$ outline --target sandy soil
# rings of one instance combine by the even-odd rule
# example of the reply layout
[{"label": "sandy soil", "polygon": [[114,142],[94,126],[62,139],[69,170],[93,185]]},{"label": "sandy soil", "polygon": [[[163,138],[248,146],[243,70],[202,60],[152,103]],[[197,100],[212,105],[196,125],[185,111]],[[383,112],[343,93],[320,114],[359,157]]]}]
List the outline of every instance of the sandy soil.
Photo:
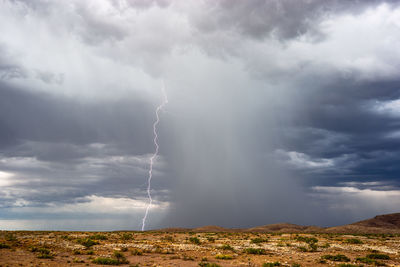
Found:
[{"label": "sandy soil", "polygon": [[[1,231],[0,236],[0,266],[101,266],[95,262],[100,258],[108,258],[113,263],[124,266],[272,266],[264,263],[275,263],[276,266],[400,266],[400,235],[389,234],[385,235],[349,235],[331,234],[237,233],[195,233],[191,232],[179,233],[151,232],[103,232],[99,233],[89,232],[13,232]],[[390,259],[373,259],[377,257]],[[261,253],[262,255],[252,254]]]}]

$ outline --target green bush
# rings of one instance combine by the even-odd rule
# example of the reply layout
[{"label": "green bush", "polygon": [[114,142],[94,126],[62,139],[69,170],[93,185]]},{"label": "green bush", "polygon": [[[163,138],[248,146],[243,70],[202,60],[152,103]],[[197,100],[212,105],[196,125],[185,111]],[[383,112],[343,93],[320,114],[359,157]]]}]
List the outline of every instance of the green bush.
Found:
[{"label": "green bush", "polygon": [[165,241],[174,242],[174,240],[172,236],[168,235],[161,238],[161,239]]},{"label": "green bush", "polygon": [[113,256],[113,257],[117,259],[118,262],[125,264],[125,263],[129,263],[126,258],[124,254],[123,253],[118,251],[114,251]]},{"label": "green bush", "polygon": [[90,236],[89,239],[96,240],[107,240],[107,237],[104,235],[98,234],[97,234]]},{"label": "green bush", "polygon": [[363,244],[363,242],[359,239],[353,238],[351,239],[346,239],[345,242],[349,244]]},{"label": "green bush", "polygon": [[219,248],[223,250],[227,250],[234,251],[234,248],[227,244],[225,244],[220,247]]},{"label": "green bush", "polygon": [[326,255],[322,256],[322,259],[333,261],[345,262],[349,262],[350,260],[347,256],[340,254],[336,254],[338,255]]},{"label": "green bush", "polygon": [[118,260],[111,258],[99,257],[95,259],[91,262],[95,264],[110,265],[119,265],[120,263],[119,264]]},{"label": "green bush", "polygon": [[233,256],[229,255],[221,254],[219,254],[214,257],[217,259],[229,260],[233,259]]},{"label": "green bush", "polygon": [[0,243],[0,249],[5,249],[10,248],[10,246],[4,243]]},{"label": "green bush", "polygon": [[124,233],[121,238],[123,240],[127,241],[128,240],[132,240],[133,239],[133,235],[130,233]]},{"label": "green bush", "polygon": [[125,264],[129,263],[129,262],[124,255],[124,254],[118,251],[114,251],[113,256],[113,258],[99,257],[93,260],[92,262],[96,264],[109,265],[116,265]]},{"label": "green bush", "polygon": [[46,248],[41,248],[37,249],[38,252],[44,254],[50,254],[50,250],[49,250]]},{"label": "green bush", "polygon": [[199,264],[200,267],[221,267],[221,266],[215,263],[201,262]]},{"label": "green bush", "polygon": [[248,254],[260,255],[264,255],[266,254],[266,250],[265,249],[257,248],[249,248],[245,249],[245,252]]},{"label": "green bush", "polygon": [[268,242],[268,239],[259,238],[255,238],[251,240],[251,243],[257,244],[261,243]]},{"label": "green bush", "polygon": [[199,238],[195,237],[191,237],[190,239],[189,237],[189,241],[192,243],[196,244],[200,244],[200,242]]},{"label": "green bush", "polygon": [[84,238],[86,239],[78,239],[77,242],[82,245],[88,249],[93,246],[98,244],[100,243],[89,238]]},{"label": "green bush", "polygon": [[308,252],[308,249],[306,247],[302,246],[300,247],[298,247],[301,252]]},{"label": "green bush", "polygon": [[355,260],[358,262],[365,263],[365,264],[377,266],[385,266],[387,265],[383,263],[375,260],[376,259],[372,259],[365,257],[360,257]]},{"label": "green bush", "polygon": [[308,244],[314,244],[318,242],[318,239],[317,239],[313,237],[307,237],[300,236],[296,237],[296,240],[302,242],[304,242]]},{"label": "green bush", "polygon": [[42,259],[51,259],[55,257],[51,254],[50,250],[49,250],[45,248],[41,248],[37,249],[38,250],[36,251],[40,253],[38,254],[37,258]]},{"label": "green bush", "polygon": [[13,234],[7,234],[5,237],[6,241],[16,241],[17,239],[17,237]]},{"label": "green bush", "polygon": [[364,257],[360,257],[355,260],[358,262],[360,262],[368,264],[374,264],[376,261],[375,260]]},{"label": "green bush", "polygon": [[389,260],[390,258],[389,256],[385,254],[373,253],[366,256],[366,257],[370,259],[376,259]]},{"label": "green bush", "polygon": [[133,249],[135,250],[132,250],[131,254],[134,255],[139,256],[143,255],[143,252],[142,251],[138,249]]},{"label": "green bush", "polygon": [[42,254],[42,253],[38,255],[37,258],[42,259],[50,259],[54,258],[54,256],[50,254]]},{"label": "green bush", "polygon": [[275,263],[265,263],[261,266],[265,267],[269,267],[280,266],[282,265],[278,262],[273,262]]}]

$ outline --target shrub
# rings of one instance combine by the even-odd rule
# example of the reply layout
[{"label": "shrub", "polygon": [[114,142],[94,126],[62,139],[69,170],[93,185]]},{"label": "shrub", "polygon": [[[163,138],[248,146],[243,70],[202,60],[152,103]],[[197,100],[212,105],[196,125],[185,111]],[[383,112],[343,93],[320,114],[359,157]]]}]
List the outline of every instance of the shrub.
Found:
[{"label": "shrub", "polygon": [[120,264],[117,260],[112,258],[99,257],[95,259],[91,262],[95,264],[110,265],[118,265]]},{"label": "shrub", "polygon": [[282,265],[278,262],[273,262],[275,263],[265,263],[261,266],[265,267],[269,267],[280,266]]},{"label": "shrub", "polygon": [[5,249],[10,248],[10,246],[4,243],[0,243],[0,249]]},{"label": "shrub", "polygon": [[229,260],[233,259],[233,256],[229,255],[219,254],[215,256],[216,259]]},{"label": "shrub", "polygon": [[268,239],[259,238],[255,238],[251,240],[251,243],[257,244],[261,243],[268,242]]},{"label": "shrub", "polygon": [[189,237],[189,241],[192,243],[196,244],[200,244],[200,242],[199,238],[195,237],[191,237],[190,239]]},{"label": "shrub", "polygon": [[368,255],[367,254],[367,258],[372,259],[376,259],[389,260],[390,258],[389,256],[385,254],[373,253]]},{"label": "shrub", "polygon": [[296,239],[298,241],[307,243],[309,245],[309,249],[308,249],[304,247],[300,247],[299,249],[304,252],[313,252],[317,251],[318,246],[317,245],[318,239],[317,239],[313,237],[309,237],[297,236]]},{"label": "shrub", "polygon": [[324,248],[329,248],[330,246],[330,244],[329,243],[325,243],[325,244],[319,247]]},{"label": "shrub", "polygon": [[260,255],[264,255],[266,254],[266,250],[265,249],[255,248],[249,248],[245,249],[245,252],[248,254]]},{"label": "shrub", "polygon": [[234,248],[227,244],[225,244],[221,246],[220,249],[225,250],[235,251],[234,250]]},{"label": "shrub", "polygon": [[114,258],[99,257],[93,260],[92,262],[96,264],[109,265],[117,265],[130,263],[122,253],[118,251],[114,251],[113,256]]},{"label": "shrub", "polygon": [[164,237],[162,237],[162,241],[163,240],[171,242],[174,242],[174,240],[172,236],[168,235]]},{"label": "shrub", "polygon": [[341,254],[336,254],[338,255],[326,255],[322,256],[322,259],[330,260],[331,261],[348,262],[351,260],[346,256]]},{"label": "shrub", "polygon": [[7,234],[5,237],[6,241],[16,241],[17,239],[15,235],[11,234]]},{"label": "shrub", "polygon": [[86,247],[86,249],[88,249],[93,246],[98,244],[100,243],[89,238],[84,238],[86,239],[78,239],[77,242],[82,245]]},{"label": "shrub", "polygon": [[215,263],[201,262],[199,264],[200,267],[221,267],[221,266]]},{"label": "shrub", "polygon": [[50,250],[49,250],[45,248],[41,248],[37,249],[38,252],[44,254],[50,254]]},{"label": "shrub", "polygon": [[211,237],[207,237],[207,240],[212,243],[216,242],[215,241],[215,238]]},{"label": "shrub", "polygon": [[125,241],[129,240],[132,240],[133,239],[133,235],[129,233],[124,233],[121,238],[123,240],[127,240]]},{"label": "shrub", "polygon": [[317,239],[313,237],[307,237],[300,236],[296,237],[296,240],[302,242],[304,242],[310,244],[314,244],[318,242],[318,239]]},{"label": "shrub", "polygon": [[114,251],[113,256],[116,260],[117,259],[118,262],[123,264],[128,263],[129,263],[126,258],[124,254],[118,251]]},{"label": "shrub", "polygon": [[107,237],[104,235],[98,234],[97,234],[90,236],[89,239],[96,240],[107,240]]},{"label": "shrub", "polygon": [[302,246],[298,248],[300,249],[299,250],[303,252],[308,252],[308,249],[306,247]]},{"label": "shrub", "polygon": [[345,242],[349,244],[363,244],[363,242],[359,239],[353,238],[351,239],[346,239]]},{"label": "shrub", "polygon": [[134,255],[139,256],[143,255],[143,252],[141,250],[135,249],[133,251],[132,249],[131,255]]},{"label": "shrub", "polygon": [[290,266],[293,267],[301,267],[301,265],[297,263],[294,263]]},{"label": "shrub", "polygon": [[42,259],[51,259],[55,257],[51,254],[50,250],[49,250],[45,248],[39,248],[41,249],[37,249],[37,250],[39,253],[37,257],[37,258]]},{"label": "shrub", "polygon": [[184,254],[182,259],[185,261],[194,261],[194,258],[190,256],[185,255]]},{"label": "shrub", "polygon": [[368,264],[374,264],[376,261],[375,260],[364,257],[360,257],[355,260],[358,262],[360,262]]},{"label": "shrub", "polygon": [[50,259],[54,258],[54,256],[50,254],[39,254],[37,257],[37,258],[42,259]]}]

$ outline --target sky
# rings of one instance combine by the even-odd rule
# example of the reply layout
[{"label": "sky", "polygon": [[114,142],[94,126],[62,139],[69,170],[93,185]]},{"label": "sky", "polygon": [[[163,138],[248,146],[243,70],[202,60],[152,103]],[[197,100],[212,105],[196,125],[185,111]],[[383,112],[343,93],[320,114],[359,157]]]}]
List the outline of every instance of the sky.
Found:
[{"label": "sky", "polygon": [[164,83],[169,102],[161,112],[158,130],[160,150],[154,166],[151,194],[154,200],[147,220],[146,229],[216,225],[227,227],[248,227],[283,222],[307,225],[330,226],[350,223],[380,214],[400,212],[400,2],[377,0],[184,0],[79,0],[61,1],[39,0],[0,0],[0,229],[57,230],[139,230],[148,201],[146,190],[150,158],[155,151],[152,126],[156,118],[155,109],[163,102],[162,87]]}]

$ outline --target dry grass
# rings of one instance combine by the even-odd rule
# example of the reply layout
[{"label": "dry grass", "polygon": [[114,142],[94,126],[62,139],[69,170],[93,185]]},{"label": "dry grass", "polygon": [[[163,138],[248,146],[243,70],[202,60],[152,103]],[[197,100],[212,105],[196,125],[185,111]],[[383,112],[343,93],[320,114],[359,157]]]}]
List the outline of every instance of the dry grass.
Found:
[{"label": "dry grass", "polygon": [[105,232],[99,233],[77,232],[30,232],[26,231],[14,232],[2,231],[0,235],[0,258],[1,266],[37,266],[41,265],[54,266],[100,266],[97,264],[110,264],[124,266],[271,266],[278,263],[282,266],[371,266],[375,265],[400,266],[400,235],[358,235],[324,234],[242,233],[227,232],[211,233],[203,232],[199,233],[189,232],[178,233],[158,232]]}]

